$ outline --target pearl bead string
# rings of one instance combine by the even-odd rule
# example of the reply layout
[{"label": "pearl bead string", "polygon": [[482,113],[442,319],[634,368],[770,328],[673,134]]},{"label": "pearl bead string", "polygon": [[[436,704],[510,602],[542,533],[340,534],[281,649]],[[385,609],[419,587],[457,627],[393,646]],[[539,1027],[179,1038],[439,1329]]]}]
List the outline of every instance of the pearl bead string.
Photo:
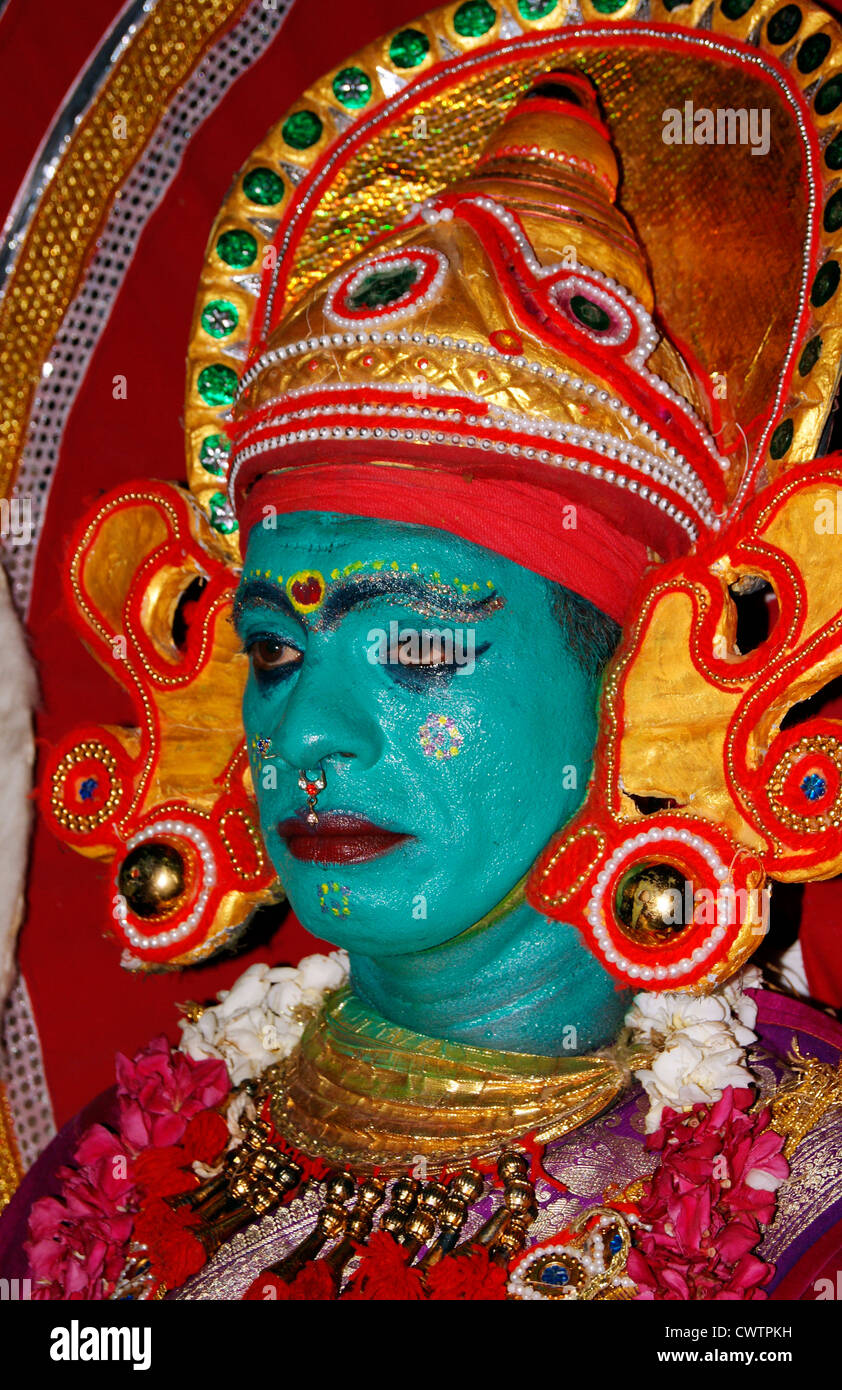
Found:
[{"label": "pearl bead string", "polygon": [[198,925],[216,882],[216,862],[209,840],[199,828],[179,820],[165,819],[153,823],[129,839],[125,847],[129,851],[161,834],[183,837],[192,843],[198,851],[202,866],[202,885],[194,907],[189,915],[179,926],[152,936],[145,935],[128,922],[129,910],[125,897],[118,892],[114,897],[112,915],[131,945],[137,949],[155,949],[175,944],[191,935]]},{"label": "pearl bead string", "polygon": [[[594,1281],[604,1278],[611,1266],[606,1266],[602,1235],[605,1230],[623,1221],[626,1225],[638,1224],[635,1216],[631,1213],[613,1218],[606,1215],[601,1216],[598,1223],[588,1235],[582,1246],[555,1244],[543,1245],[526,1253],[510,1276],[506,1290],[513,1298],[526,1301],[557,1301],[561,1299],[571,1301],[580,1299]],[[553,1295],[542,1292],[538,1286],[526,1278],[528,1270],[537,1263],[544,1262],[548,1265],[559,1259],[562,1263],[566,1257],[580,1266],[585,1276],[580,1286],[571,1281],[568,1285],[547,1285],[557,1292]],[[634,1282],[624,1273],[616,1273],[609,1278],[611,1287],[635,1288]]]},{"label": "pearl bead string", "polygon": [[[573,458],[556,458],[548,451],[501,440],[421,429],[377,428],[370,429],[343,425],[313,427],[303,430],[290,428],[297,420],[330,418],[330,410],[324,406],[284,413],[272,421],[264,421],[247,430],[233,451],[228,492],[233,499],[241,467],[248,460],[273,449],[287,447],[311,439],[401,439],[411,442],[446,444],[505,453],[589,474],[637,494],[672,517],[695,540],[699,528],[674,504],[649,485],[660,481],[689,503],[706,526],[716,530],[719,522],[701,485],[693,475],[690,479],[674,462],[648,454],[616,436],[578,426],[561,426],[533,417],[518,415],[496,406],[485,419],[444,410],[435,412],[435,418],[450,425],[464,424],[482,431],[520,431],[542,442],[549,440],[577,445],[641,472],[641,480],[629,479],[621,472]],[[341,406],[342,417],[406,419],[417,420],[431,417],[433,412],[408,406],[360,405],[355,401]],[[283,425],[283,430],[255,439],[261,432]],[[484,404],[481,398],[470,397]]]},{"label": "pearl bead string", "polygon": [[426,431],[400,430],[396,428],[349,430],[324,428],[320,430],[298,431],[294,436],[282,435],[271,435],[242,449],[239,454],[238,465],[261,454],[281,449],[306,440],[351,437],[367,440],[400,440],[411,443],[432,441],[457,446],[509,454],[515,457],[535,458],[540,462],[582,473],[597,476],[635,493],[671,517],[687,534],[692,543],[698,538],[699,529],[689,518],[664,496],[647,486],[641,487],[635,479],[627,480],[622,473],[609,477],[601,466],[594,467],[581,460],[562,456],[553,458],[547,450],[540,451],[511,444],[503,441],[493,444],[490,440],[454,435],[429,436]]},{"label": "pearl bead string", "polygon": [[721,885],[728,879],[728,870],[714,850],[705,840],[689,831],[666,827],[638,834],[616,849],[597,876],[595,887],[587,908],[587,917],[606,962],[617,967],[633,979],[652,980],[676,980],[690,973],[709,956],[725,937],[727,928],[717,924],[700,945],[694,949],[691,956],[668,966],[642,966],[625,958],[612,944],[612,938],[605,924],[606,920],[603,901],[606,888],[615,871],[632,857],[635,851],[647,845],[670,841],[688,846],[704,859]]},{"label": "pearl bead string", "polygon": [[[504,354],[492,345],[428,333],[412,333],[404,328],[396,333],[361,330],[355,333],[325,334],[300,340],[265,352],[247,369],[240,381],[238,404],[251,383],[268,368],[306,354],[330,349],[365,346],[417,345],[441,348],[459,355],[480,356],[543,378],[559,388],[571,391],[575,395],[589,397],[594,395],[628,422],[629,427],[647,434],[652,442],[686,471],[687,479],[699,483],[699,475],[683,454],[674,446],[667,443],[649,421],[644,420],[622,401],[592,384],[522,356]],[[391,383],[375,382],[376,390],[407,394],[409,383]],[[312,393],[312,387],[290,389],[282,393],[277,404],[292,396]],[[320,384],[319,392],[331,390],[348,391],[348,382]],[[368,383],[359,383],[355,389],[360,392]],[[486,407],[489,401],[475,397]],[[719,530],[718,518],[711,529]]]},{"label": "pearl bead string", "polygon": [[[643,472],[685,491],[701,512],[710,509],[710,525],[716,520],[710,497],[691,468],[672,451],[673,458],[659,456],[614,435],[582,426],[555,423],[541,416],[511,411],[471,391],[435,387],[437,397],[451,396],[460,403],[467,399],[488,413],[479,420],[456,409],[435,411],[435,418],[455,424],[484,425],[502,421],[512,430],[581,445],[621,462],[638,464]],[[434,412],[428,407],[417,408],[401,402],[399,411],[387,406],[360,406],[356,399],[359,390],[352,382],[325,383],[315,388],[318,392],[351,397],[342,407],[343,413],[396,414],[408,418],[432,418]],[[284,410],[271,418],[273,423],[300,418],[323,419],[328,413],[324,406],[295,411]],[[377,391],[406,397],[407,389],[403,383],[377,383]],[[314,393],[314,387],[292,388],[284,394],[283,400],[310,398]],[[584,394],[596,399],[599,404],[613,404],[605,391],[598,391],[595,385],[585,385]],[[239,449],[270,422],[266,419],[246,429],[239,440]],[[620,418],[630,418],[629,407],[619,406]],[[577,381],[573,385],[582,388],[583,382]]]}]

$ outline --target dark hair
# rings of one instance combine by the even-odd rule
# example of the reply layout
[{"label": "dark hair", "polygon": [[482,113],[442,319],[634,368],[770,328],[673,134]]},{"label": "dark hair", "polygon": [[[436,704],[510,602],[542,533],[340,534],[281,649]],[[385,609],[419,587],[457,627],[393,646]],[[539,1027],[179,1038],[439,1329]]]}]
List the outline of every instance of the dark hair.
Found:
[{"label": "dark hair", "polygon": [[592,603],[558,583],[551,583],[553,608],[565,639],[581,669],[591,678],[598,677],[616,649],[622,633],[621,627]]}]

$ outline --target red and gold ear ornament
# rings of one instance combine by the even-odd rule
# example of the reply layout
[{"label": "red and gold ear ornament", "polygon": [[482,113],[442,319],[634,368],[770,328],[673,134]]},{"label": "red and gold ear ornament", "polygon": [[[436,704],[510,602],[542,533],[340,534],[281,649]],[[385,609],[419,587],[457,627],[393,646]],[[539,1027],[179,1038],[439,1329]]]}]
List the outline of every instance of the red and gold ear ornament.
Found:
[{"label": "red and gold ear ornament", "polygon": [[[768,927],[768,882],[832,877],[842,869],[842,722],[820,716],[822,693],[842,672],[842,537],[835,528],[816,525],[842,501],[842,468],[831,463],[794,467],[753,501],[728,529],[689,556],[651,573],[638,612],[606,676],[592,782],[582,809],[538,858],[527,883],[527,898],[537,911],[576,926],[604,968],[626,987],[707,992],[738,970],[757,949]],[[738,629],[742,596],[754,592],[768,597],[769,629],[752,643]]]}]

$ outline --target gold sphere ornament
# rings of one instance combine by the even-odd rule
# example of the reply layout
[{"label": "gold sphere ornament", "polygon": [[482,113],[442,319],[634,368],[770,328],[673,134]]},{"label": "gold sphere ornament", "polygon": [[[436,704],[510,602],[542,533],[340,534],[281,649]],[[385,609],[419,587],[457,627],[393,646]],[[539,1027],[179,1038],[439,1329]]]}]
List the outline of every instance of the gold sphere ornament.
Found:
[{"label": "gold sphere ornament", "polygon": [[328,1200],[335,1203],[341,1204],[349,1200],[354,1194],[356,1187],[354,1180],[349,1174],[341,1170],[333,1170],[326,1178],[326,1195]]},{"label": "gold sphere ornament", "polygon": [[136,846],[124,859],[119,872],[119,889],[130,909],[138,917],[146,919],[164,915],[170,911],[185,891],[186,878],[184,861],[178,851],[168,844],[152,841]]},{"label": "gold sphere ornament", "polygon": [[646,863],[636,866],[623,876],[617,888],[615,903],[617,917],[628,937],[642,944],[659,944],[676,936],[692,923],[693,907],[693,888],[678,868],[666,863]]}]

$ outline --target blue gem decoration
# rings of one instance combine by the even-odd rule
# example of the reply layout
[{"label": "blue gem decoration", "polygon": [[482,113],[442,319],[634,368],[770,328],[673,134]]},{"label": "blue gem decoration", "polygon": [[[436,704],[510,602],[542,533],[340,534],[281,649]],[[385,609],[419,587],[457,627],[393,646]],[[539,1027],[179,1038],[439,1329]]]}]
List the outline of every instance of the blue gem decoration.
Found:
[{"label": "blue gem decoration", "polygon": [[93,799],[98,787],[98,782],[96,778],[88,777],[79,785],[79,796],[82,801],[89,801]]},{"label": "blue gem decoration", "polygon": [[827,783],[818,773],[809,773],[803,780],[800,785],[800,789],[808,800],[815,801],[823,797],[827,790]]},{"label": "blue gem decoration", "polygon": [[553,1286],[563,1286],[567,1284],[570,1278],[568,1270],[562,1265],[558,1264],[548,1264],[541,1273],[541,1281]]}]

